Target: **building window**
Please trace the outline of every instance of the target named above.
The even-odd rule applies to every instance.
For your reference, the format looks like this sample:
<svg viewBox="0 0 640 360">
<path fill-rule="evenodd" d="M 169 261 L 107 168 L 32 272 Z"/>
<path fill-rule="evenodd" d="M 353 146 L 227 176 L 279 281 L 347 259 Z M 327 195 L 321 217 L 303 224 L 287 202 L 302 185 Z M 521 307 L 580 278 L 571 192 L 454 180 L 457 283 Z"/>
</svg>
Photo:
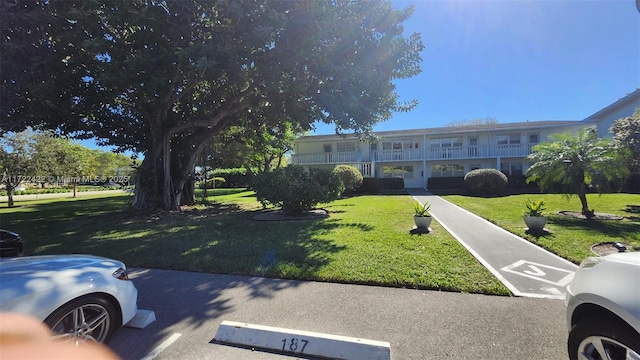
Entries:
<svg viewBox="0 0 640 360">
<path fill-rule="evenodd" d="M 523 167 L 521 162 L 501 162 L 500 167 L 501 172 L 508 176 L 518 176 L 523 175 Z"/>
<path fill-rule="evenodd" d="M 539 142 L 539 134 L 535 133 L 533 133 L 528 135 L 528 140 L 529 144 L 538 144 Z"/>
<path fill-rule="evenodd" d="M 340 142 L 338 143 L 337 144 L 337 152 L 355 152 L 355 142 Z"/>
<path fill-rule="evenodd" d="M 519 133 L 515 133 L 513 134 L 501 134 L 496 136 L 496 140 L 498 145 L 505 145 L 520 144 L 520 135 Z"/>
<path fill-rule="evenodd" d="M 464 176 L 464 166 L 460 164 L 446 164 L 444 165 L 435 165 L 431 166 L 431 177 L 443 177 Z"/>
<path fill-rule="evenodd" d="M 449 147 L 459 147 L 463 146 L 463 138 L 461 137 L 455 137 L 451 138 L 440 138 L 430 139 L 430 147 L 432 148 Z"/>
<path fill-rule="evenodd" d="M 326 153 L 331 153 L 332 151 L 332 144 L 323 144 L 323 152 Z"/>
<path fill-rule="evenodd" d="M 413 142 L 410 138 L 405 140 L 390 141 L 386 141 L 382 142 L 382 149 L 385 150 L 395 150 L 412 149 L 413 147 Z"/>
<path fill-rule="evenodd" d="M 414 175 L 414 171 L 413 166 L 385 166 L 382 168 L 383 178 L 392 178 L 396 177 L 406 179 L 413 179 Z"/>
</svg>

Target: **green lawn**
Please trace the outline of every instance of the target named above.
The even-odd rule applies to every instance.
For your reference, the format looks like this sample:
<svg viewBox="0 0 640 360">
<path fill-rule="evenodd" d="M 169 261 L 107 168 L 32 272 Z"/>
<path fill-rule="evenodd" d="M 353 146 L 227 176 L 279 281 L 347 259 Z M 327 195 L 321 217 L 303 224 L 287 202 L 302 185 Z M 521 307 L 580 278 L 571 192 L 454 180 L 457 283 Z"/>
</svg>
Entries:
<svg viewBox="0 0 640 360">
<path fill-rule="evenodd" d="M 443 196 L 447 200 L 460 206 L 490 221 L 555 253 L 576 263 L 593 254 L 590 249 L 592 245 L 601 242 L 622 242 L 632 245 L 635 250 L 640 250 L 640 194 L 607 194 L 600 196 L 596 194 L 588 194 L 588 201 L 589 207 L 599 213 L 608 213 L 622 216 L 624 220 L 594 220 L 590 221 L 571 218 L 558 214 L 559 211 L 580 211 L 580 201 L 575 197 L 568 201 L 557 194 L 527 194 L 493 198 L 485 198 L 455 195 Z M 534 200 L 544 199 L 547 204 L 548 221 L 545 227 L 550 233 L 537 237 L 526 233 L 522 215 L 525 209 L 524 202 L 527 198 Z"/>
<path fill-rule="evenodd" d="M 258 222 L 250 218 L 262 210 L 251 191 L 219 189 L 207 199 L 214 205 L 199 206 L 192 210 L 178 213 L 139 214 L 128 207 L 130 196 L 89 197 L 19 202 L 17 209 L 0 208 L 0 226 L 20 233 L 25 240 L 28 254 L 88 253 L 121 259 L 130 266 L 326 281 L 506 295 L 509 291 L 499 282 L 434 220 L 431 234 L 414 235 L 409 232 L 413 226 L 413 201 L 408 195 L 360 196 L 338 200 L 323 207 L 331 214 L 327 219 L 278 222 Z"/>
</svg>

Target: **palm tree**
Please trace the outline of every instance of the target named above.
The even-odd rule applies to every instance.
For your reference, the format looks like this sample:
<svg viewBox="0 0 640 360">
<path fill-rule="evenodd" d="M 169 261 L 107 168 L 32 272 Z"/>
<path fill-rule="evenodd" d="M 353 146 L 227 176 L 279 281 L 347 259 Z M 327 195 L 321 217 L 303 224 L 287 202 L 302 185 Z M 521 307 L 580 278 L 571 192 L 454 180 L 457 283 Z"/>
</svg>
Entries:
<svg viewBox="0 0 640 360">
<path fill-rule="evenodd" d="M 527 182 L 537 182 L 542 191 L 558 190 L 567 198 L 577 195 L 581 202 L 582 208 L 581 212 L 588 218 L 593 217 L 594 213 L 588 206 L 586 195 L 588 187 L 594 187 L 599 194 L 617 187 L 620 188 L 629 174 L 626 164 L 628 152 L 615 147 L 610 140 L 597 139 L 595 129 L 581 129 L 575 137 L 567 133 L 549 135 L 550 142 L 540 143 L 533 148 L 533 153 L 527 158 L 534 163 L 526 172 Z"/>
</svg>

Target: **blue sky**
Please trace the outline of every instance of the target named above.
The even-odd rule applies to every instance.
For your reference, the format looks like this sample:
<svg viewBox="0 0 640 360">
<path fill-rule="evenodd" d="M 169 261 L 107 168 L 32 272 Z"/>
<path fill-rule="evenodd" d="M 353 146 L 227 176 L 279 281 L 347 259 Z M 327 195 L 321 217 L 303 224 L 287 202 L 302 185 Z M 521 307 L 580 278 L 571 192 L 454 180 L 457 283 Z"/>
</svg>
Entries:
<svg viewBox="0 0 640 360">
<path fill-rule="evenodd" d="M 417 98 L 419 105 L 410 113 L 398 113 L 391 119 L 376 126 L 376 131 L 435 127 L 444 126 L 456 121 L 492 117 L 503 123 L 531 120 L 581 120 L 640 87 L 640 15 L 633 0 L 480 1 L 423 1 L 394 0 L 394 7 L 415 6 L 414 14 L 405 24 L 405 32 L 420 32 L 424 43 L 422 73 L 413 78 L 396 81 L 397 91 L 403 101 Z M 314 134 L 333 134 L 335 127 L 319 123 Z"/>
</svg>

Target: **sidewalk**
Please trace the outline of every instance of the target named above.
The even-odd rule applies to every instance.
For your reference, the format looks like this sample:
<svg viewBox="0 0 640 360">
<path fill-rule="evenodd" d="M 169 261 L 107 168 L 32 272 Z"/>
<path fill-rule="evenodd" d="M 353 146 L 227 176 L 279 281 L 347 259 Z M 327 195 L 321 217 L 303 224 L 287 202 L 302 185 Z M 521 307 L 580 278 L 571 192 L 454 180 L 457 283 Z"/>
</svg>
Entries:
<svg viewBox="0 0 640 360">
<path fill-rule="evenodd" d="M 430 211 L 433 218 L 458 240 L 475 257 L 516 296 L 558 299 L 564 299 L 566 288 L 578 266 L 509 232 L 485 220 L 474 214 L 422 189 L 408 189 L 413 198 L 422 203 L 428 201 L 432 206 Z"/>
</svg>

